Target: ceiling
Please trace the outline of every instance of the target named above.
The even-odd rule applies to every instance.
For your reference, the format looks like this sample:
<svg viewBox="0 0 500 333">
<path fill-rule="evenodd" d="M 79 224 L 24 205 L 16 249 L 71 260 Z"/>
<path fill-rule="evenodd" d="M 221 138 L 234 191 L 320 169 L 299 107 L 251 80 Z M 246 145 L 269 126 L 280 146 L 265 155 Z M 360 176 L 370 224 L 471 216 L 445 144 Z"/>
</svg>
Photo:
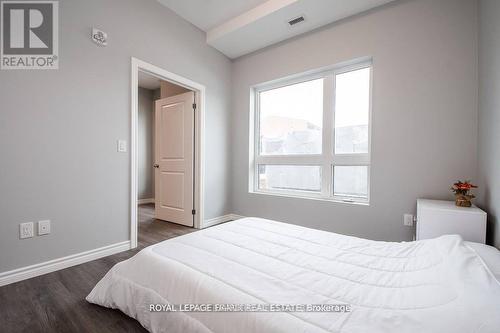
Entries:
<svg viewBox="0 0 500 333">
<path fill-rule="evenodd" d="M 180 16 L 202 30 L 207 31 L 219 25 L 236 16 L 253 8 L 262 3 L 266 2 L 268 0 L 157 0 L 161 3 L 175 12 Z"/>
<path fill-rule="evenodd" d="M 153 90 L 160 88 L 160 79 L 149 74 L 139 71 L 138 76 L 138 86 L 144 88 L 148 89 Z"/>
<path fill-rule="evenodd" d="M 260 49 L 350 16 L 355 15 L 396 0 L 230 0 L 157 0 L 197 27 L 206 32 L 207 43 L 233 59 Z M 293 26 L 289 26 L 288 21 L 301 15 L 305 17 L 305 21 Z"/>
</svg>

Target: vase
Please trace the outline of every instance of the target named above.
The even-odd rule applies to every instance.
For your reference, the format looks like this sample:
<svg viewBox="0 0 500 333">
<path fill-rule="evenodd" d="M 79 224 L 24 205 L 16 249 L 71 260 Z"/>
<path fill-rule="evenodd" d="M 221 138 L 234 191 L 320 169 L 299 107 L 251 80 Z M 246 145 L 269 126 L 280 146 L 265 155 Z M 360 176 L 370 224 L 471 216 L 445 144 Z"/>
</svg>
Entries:
<svg viewBox="0 0 500 333">
<path fill-rule="evenodd" d="M 459 194 L 455 194 L 455 200 L 456 206 L 463 207 L 471 207 L 472 203 L 471 202 L 472 197 L 469 195 Z"/>
</svg>

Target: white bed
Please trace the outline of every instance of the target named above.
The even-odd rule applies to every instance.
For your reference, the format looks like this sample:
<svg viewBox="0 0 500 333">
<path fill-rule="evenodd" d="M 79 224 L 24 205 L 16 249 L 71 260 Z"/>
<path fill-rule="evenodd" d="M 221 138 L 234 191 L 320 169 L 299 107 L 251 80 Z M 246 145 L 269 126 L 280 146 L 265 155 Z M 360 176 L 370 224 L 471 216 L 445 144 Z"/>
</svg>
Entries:
<svg viewBox="0 0 500 333">
<path fill-rule="evenodd" d="M 132 258 L 114 266 L 86 297 L 89 302 L 120 310 L 137 320 L 151 332 L 253 332 L 257 333 L 282 332 L 500 332 L 500 252 L 491 247 L 464 242 L 459 236 L 452 235 L 430 240 L 402 243 L 372 241 L 256 218 L 245 218 L 165 241 L 145 249 Z M 150 304 L 188 304 L 351 304 L 351 312 L 149 312 Z"/>
</svg>

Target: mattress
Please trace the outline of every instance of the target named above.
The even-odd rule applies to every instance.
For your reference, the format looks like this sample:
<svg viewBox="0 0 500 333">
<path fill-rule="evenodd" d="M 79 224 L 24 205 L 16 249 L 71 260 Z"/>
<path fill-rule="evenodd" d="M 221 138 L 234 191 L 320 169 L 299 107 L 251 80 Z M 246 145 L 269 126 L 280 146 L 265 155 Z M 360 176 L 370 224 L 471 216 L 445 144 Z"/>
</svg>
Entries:
<svg viewBox="0 0 500 333">
<path fill-rule="evenodd" d="M 455 234 L 434 239 L 403 243 L 373 241 L 257 218 L 245 218 L 168 240 L 146 248 L 133 257 L 114 266 L 86 297 L 89 302 L 120 310 L 137 320 L 150 332 L 234 332 L 275 333 L 306 332 L 500 332 L 500 283 L 475 248 Z M 500 259 L 491 252 L 488 260 L 499 263 Z"/>
</svg>

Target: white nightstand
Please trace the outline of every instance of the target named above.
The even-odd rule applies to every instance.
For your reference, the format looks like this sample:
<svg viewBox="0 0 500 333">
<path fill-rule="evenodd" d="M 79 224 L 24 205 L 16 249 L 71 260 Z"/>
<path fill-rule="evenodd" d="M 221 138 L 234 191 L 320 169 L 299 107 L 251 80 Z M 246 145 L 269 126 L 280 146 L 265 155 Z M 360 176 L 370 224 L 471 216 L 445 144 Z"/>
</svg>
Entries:
<svg viewBox="0 0 500 333">
<path fill-rule="evenodd" d="M 464 240 L 479 243 L 485 243 L 487 214 L 483 211 L 475 206 L 469 207 L 457 207 L 453 201 L 417 199 L 417 213 L 416 240 L 433 238 L 448 234 L 460 234 Z"/>
</svg>

